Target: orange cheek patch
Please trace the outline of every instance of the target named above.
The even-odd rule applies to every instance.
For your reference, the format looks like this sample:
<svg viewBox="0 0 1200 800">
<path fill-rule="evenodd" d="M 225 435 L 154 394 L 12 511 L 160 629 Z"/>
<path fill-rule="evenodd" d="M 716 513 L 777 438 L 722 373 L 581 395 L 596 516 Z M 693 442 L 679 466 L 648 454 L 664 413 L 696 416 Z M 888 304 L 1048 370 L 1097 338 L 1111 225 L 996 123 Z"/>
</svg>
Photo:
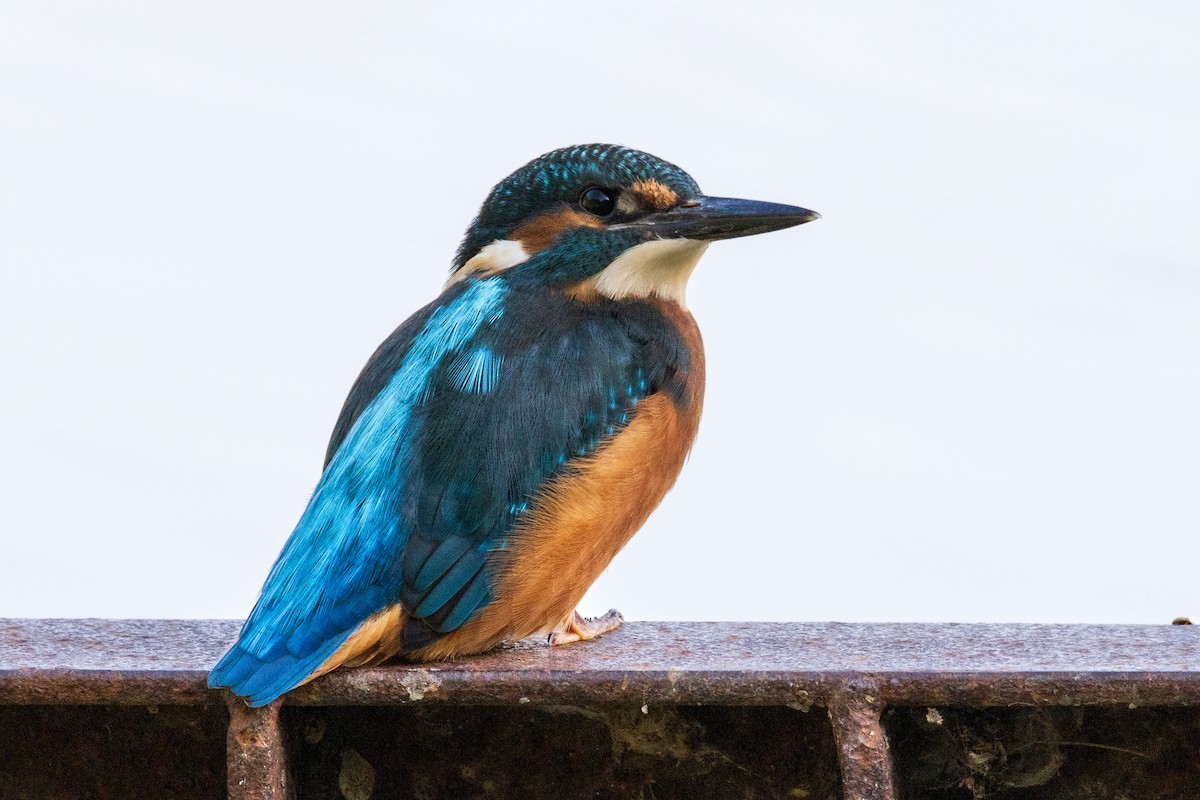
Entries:
<svg viewBox="0 0 1200 800">
<path fill-rule="evenodd" d="M 651 179 L 644 179 L 633 184 L 630 189 L 638 198 L 644 208 L 660 211 L 674 207 L 679 199 L 676 192 L 658 181 Z"/>
<path fill-rule="evenodd" d="M 564 231 L 578 227 L 603 227 L 603 223 L 597 217 L 568 208 L 563 210 L 549 213 L 537 217 L 514 230 L 509 238 L 519 241 L 530 256 L 548 248 Z"/>
<path fill-rule="evenodd" d="M 599 302 L 602 296 L 596 286 L 594 278 L 590 278 L 578 283 L 564 287 L 561 292 L 579 302 L 587 304 Z"/>
</svg>

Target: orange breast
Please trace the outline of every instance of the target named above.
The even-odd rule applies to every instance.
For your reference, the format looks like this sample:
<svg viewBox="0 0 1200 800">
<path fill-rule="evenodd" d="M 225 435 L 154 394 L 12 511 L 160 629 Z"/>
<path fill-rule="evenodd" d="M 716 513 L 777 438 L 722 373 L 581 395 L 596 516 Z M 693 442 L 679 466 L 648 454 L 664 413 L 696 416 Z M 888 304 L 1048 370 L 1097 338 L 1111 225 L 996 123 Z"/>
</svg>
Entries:
<svg viewBox="0 0 1200 800">
<path fill-rule="evenodd" d="M 646 520 L 674 484 L 694 440 L 701 413 L 704 379 L 703 348 L 692 315 L 673 305 L 663 309 L 683 332 L 692 354 L 683 400 L 678 403 L 664 393 L 653 394 L 637 405 L 628 426 L 592 454 L 577 461 L 551 482 L 535 501 L 508 548 L 497 555 L 497 578 L 493 600 L 477 618 L 410 657 L 433 660 L 489 649 L 499 643 L 550 631 L 572 613 L 589 587 Z"/>
</svg>

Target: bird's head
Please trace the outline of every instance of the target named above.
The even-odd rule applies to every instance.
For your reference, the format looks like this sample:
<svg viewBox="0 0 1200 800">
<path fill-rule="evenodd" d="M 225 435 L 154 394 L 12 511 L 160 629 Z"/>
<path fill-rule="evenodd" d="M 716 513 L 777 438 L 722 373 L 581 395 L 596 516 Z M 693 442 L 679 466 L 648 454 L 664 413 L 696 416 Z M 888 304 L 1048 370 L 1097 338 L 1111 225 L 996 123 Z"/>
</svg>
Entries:
<svg viewBox="0 0 1200 800">
<path fill-rule="evenodd" d="M 557 289 L 584 298 L 628 299 L 654 297 L 683 304 L 687 280 L 710 241 L 772 231 L 812 221 L 820 215 L 799 207 L 755 201 L 704 196 L 692 177 L 676 166 L 646 153 L 617 145 L 594 144 L 565 148 L 547 153 L 514 172 L 492 190 L 466 234 L 456 258 L 449 282 L 504 273 L 513 281 Z"/>
</svg>

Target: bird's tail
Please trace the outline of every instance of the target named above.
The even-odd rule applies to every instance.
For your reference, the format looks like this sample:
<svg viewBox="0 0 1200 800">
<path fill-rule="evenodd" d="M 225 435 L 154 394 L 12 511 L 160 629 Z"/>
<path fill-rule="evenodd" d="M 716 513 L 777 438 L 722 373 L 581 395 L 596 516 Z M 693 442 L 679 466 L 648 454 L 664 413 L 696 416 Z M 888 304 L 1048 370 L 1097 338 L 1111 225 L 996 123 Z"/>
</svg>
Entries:
<svg viewBox="0 0 1200 800">
<path fill-rule="evenodd" d="M 403 609 L 397 604 L 384 609 L 358 625 L 313 647 L 307 646 L 303 636 L 282 637 L 264 653 L 256 653 L 252 645 L 256 638 L 250 623 L 244 628 L 238 640 L 222 657 L 209 674 L 208 682 L 209 688 L 228 688 L 253 707 L 266 705 L 285 693 L 340 666 L 360 666 L 378 662 L 394 656 L 400 651 L 399 635 L 404 623 Z"/>
<path fill-rule="evenodd" d="M 300 657 L 288 652 L 257 655 L 249 648 L 243 635 L 224 655 L 208 675 L 209 688 L 227 688 L 245 699 L 248 705 L 255 707 L 266 705 L 278 697 L 327 671 L 320 669 L 340 647 L 341 642 L 336 640 L 309 655 Z"/>
</svg>

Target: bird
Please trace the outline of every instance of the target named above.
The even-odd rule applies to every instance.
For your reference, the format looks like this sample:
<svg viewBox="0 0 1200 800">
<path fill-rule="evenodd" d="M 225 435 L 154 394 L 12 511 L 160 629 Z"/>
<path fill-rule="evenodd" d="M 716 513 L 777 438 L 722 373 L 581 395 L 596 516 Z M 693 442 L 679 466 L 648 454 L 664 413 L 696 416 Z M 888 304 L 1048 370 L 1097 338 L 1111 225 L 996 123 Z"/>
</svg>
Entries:
<svg viewBox="0 0 1200 800">
<path fill-rule="evenodd" d="M 593 144 L 554 149 L 518 169 L 493 188 L 464 236 L 441 294 L 399 326 L 376 350 L 353 385 L 333 429 L 319 481 L 236 640 L 210 672 L 208 686 L 228 689 L 256 708 L 335 668 L 403 660 L 423 662 L 455 659 L 539 635 L 551 646 L 592 639 L 616 629 L 624 619 L 616 610 L 588 619 L 575 610 L 586 591 L 670 491 L 693 445 L 703 406 L 705 363 L 701 334 L 685 300 L 688 280 L 710 242 L 783 229 L 817 219 L 820 214 L 797 206 L 703 195 L 692 176 L 667 161 L 623 145 Z"/>
</svg>

